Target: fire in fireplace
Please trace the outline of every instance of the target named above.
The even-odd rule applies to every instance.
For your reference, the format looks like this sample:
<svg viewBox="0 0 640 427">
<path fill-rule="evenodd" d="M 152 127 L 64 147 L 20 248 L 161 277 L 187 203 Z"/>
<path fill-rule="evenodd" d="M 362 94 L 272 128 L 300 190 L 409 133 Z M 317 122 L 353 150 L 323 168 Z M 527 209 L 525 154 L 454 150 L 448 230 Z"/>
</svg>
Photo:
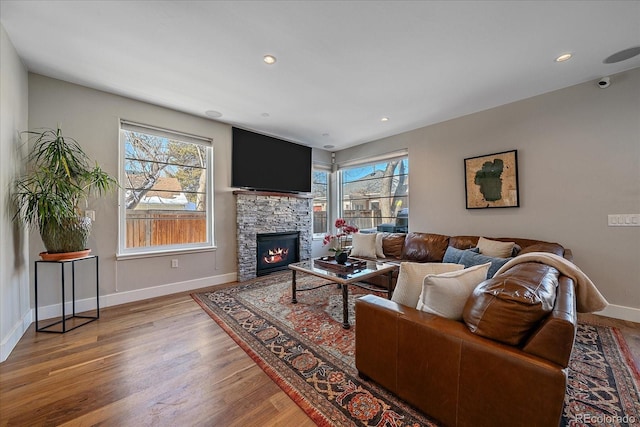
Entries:
<svg viewBox="0 0 640 427">
<path fill-rule="evenodd" d="M 286 269 L 289 264 L 299 261 L 299 243 L 300 231 L 292 232 L 270 233 L 257 235 L 257 248 L 256 253 L 257 257 L 256 270 L 257 276 L 265 275 L 275 271 Z"/>
</svg>

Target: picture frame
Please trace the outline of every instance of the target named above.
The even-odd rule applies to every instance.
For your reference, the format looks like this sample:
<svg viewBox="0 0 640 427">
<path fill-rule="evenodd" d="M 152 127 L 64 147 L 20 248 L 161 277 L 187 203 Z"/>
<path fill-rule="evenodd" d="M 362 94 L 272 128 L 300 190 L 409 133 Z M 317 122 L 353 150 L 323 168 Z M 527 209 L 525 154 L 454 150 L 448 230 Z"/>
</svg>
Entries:
<svg viewBox="0 0 640 427">
<path fill-rule="evenodd" d="M 517 150 L 512 150 L 469 158 L 464 158 L 466 209 L 503 208 L 511 208 L 520 206 L 517 160 Z"/>
</svg>

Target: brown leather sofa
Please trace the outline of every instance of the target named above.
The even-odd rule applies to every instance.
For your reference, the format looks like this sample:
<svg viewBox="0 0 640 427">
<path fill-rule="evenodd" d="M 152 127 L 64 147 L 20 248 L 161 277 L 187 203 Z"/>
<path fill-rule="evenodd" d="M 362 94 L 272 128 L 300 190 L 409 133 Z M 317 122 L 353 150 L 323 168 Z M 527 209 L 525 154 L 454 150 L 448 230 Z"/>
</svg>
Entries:
<svg viewBox="0 0 640 427">
<path fill-rule="evenodd" d="M 399 263 L 403 261 L 422 262 L 442 262 L 448 245 L 458 249 L 468 249 L 476 246 L 480 236 L 449 236 L 440 234 L 421 232 L 413 232 L 409 233 L 383 233 L 382 246 L 385 257 L 377 260 L 386 262 Z M 557 243 L 529 239 L 501 237 L 497 238 L 484 236 L 489 239 L 505 242 L 514 242 L 521 249 L 516 253 L 519 255 L 531 252 L 549 252 L 572 260 L 572 254 L 570 250 Z M 370 279 L 369 283 L 386 288 L 387 284 L 386 277 L 381 276 Z M 394 278 L 393 284 L 395 287 L 396 272 Z"/>
<path fill-rule="evenodd" d="M 445 426 L 498 426 L 502 425 L 557 426 L 561 416 L 567 380 L 567 368 L 575 336 L 577 321 L 573 281 L 553 268 L 539 263 L 521 263 L 479 285 L 466 303 L 462 321 L 451 320 L 418 310 L 370 294 L 356 300 L 356 366 L 361 376 L 371 379 Z M 476 236 L 442 237 L 425 233 L 408 233 L 403 244 L 400 258 L 434 262 L 441 261 L 447 244 L 462 249 L 475 246 Z M 558 244 L 524 239 L 494 239 L 515 242 L 523 248 L 520 253 L 546 251 L 570 258 L 572 253 Z"/>
</svg>

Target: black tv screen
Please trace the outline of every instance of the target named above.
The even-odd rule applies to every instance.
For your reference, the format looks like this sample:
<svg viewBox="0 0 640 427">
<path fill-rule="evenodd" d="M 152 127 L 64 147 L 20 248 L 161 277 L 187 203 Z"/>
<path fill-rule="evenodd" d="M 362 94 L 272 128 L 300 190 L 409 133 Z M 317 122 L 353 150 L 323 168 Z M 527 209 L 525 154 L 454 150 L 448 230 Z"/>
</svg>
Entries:
<svg viewBox="0 0 640 427">
<path fill-rule="evenodd" d="M 234 127 L 232 131 L 232 186 L 257 190 L 300 193 L 301 192 L 311 192 L 312 166 L 312 148 Z"/>
</svg>

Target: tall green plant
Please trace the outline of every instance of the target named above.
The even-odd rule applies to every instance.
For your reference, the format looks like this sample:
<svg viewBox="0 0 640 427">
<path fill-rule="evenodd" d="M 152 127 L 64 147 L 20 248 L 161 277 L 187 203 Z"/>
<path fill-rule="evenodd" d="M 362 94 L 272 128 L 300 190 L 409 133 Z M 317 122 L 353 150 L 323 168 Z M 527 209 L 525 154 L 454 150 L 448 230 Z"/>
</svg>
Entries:
<svg viewBox="0 0 640 427">
<path fill-rule="evenodd" d="M 71 219 L 76 218 L 81 214 L 79 206 L 81 201 L 86 199 L 91 195 L 100 196 L 118 187 L 116 180 L 102 170 L 98 164 L 91 166 L 89 159 L 76 140 L 62 135 L 62 131 L 59 127 L 55 129 L 44 129 L 40 131 L 24 131 L 32 145 L 27 160 L 27 174 L 16 181 L 13 198 L 18 208 L 15 217 L 31 227 L 42 230 L 48 226 L 56 225 L 61 227 Z"/>
</svg>

